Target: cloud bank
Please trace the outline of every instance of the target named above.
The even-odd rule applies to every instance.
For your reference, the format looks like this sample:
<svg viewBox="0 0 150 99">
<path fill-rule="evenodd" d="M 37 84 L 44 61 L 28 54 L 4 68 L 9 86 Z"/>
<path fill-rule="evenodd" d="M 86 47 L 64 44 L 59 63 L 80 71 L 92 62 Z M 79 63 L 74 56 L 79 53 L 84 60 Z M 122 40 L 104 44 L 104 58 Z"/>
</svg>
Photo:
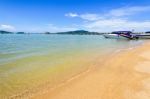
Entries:
<svg viewBox="0 0 150 99">
<path fill-rule="evenodd" d="M 4 30 L 13 31 L 15 30 L 15 27 L 11 25 L 6 24 L 8 25 L 5 24 L 1 24 L 0 26 L 0 30 Z"/>
<path fill-rule="evenodd" d="M 150 30 L 150 20 L 145 20 L 141 21 L 135 20 L 131 20 L 130 17 L 134 17 L 134 16 L 138 15 L 139 17 L 143 15 L 142 14 L 146 12 L 150 12 L 150 6 L 135 6 L 129 7 L 128 6 L 124 7 L 115 9 L 112 9 L 104 13 L 92 14 L 88 13 L 82 14 L 73 13 L 67 14 L 66 13 L 67 17 L 75 18 L 79 18 L 82 20 L 80 21 L 85 21 L 87 22 L 83 22 L 84 23 L 80 26 L 84 29 L 91 31 L 104 32 L 108 32 L 118 30 L 131 30 L 133 29 L 140 32 L 141 31 L 145 31 Z"/>
<path fill-rule="evenodd" d="M 74 20 L 74 18 L 77 18 L 79 22 L 77 23 L 75 23 L 75 22 L 67 26 L 60 26 L 52 24 L 51 24 L 32 26 L 22 29 L 24 28 L 18 28 L 8 24 L 0 24 L 0 30 L 16 31 L 35 32 L 48 32 L 46 31 L 53 32 L 60 32 L 77 30 L 82 29 L 90 31 L 105 32 L 109 32 L 119 30 L 133 30 L 133 29 L 137 32 L 141 32 L 150 31 L 150 19 L 147 20 L 143 18 L 147 15 L 150 15 L 147 13 L 150 13 L 150 6 L 124 6 L 124 7 L 107 10 L 108 11 L 97 13 L 93 13 L 87 12 L 89 13 L 83 13 L 71 12 L 64 14 L 66 17 L 67 18 L 71 18 L 69 19 Z M 138 20 L 142 17 L 143 17 L 142 20 Z M 136 19 L 133 18 L 136 17 Z M 73 25 L 74 24 L 76 25 Z"/>
</svg>

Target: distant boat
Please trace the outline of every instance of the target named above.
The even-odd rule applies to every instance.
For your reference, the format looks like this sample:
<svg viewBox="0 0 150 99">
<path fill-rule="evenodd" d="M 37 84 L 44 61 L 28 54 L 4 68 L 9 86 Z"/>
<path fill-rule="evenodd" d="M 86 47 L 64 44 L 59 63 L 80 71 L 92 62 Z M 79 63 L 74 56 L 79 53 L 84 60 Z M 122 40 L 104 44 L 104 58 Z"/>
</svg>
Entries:
<svg viewBox="0 0 150 99">
<path fill-rule="evenodd" d="M 150 31 L 140 34 L 134 34 L 140 39 L 150 39 Z"/>
<path fill-rule="evenodd" d="M 119 39 L 135 39 L 136 37 L 136 35 L 132 35 L 132 32 L 130 31 L 116 31 L 114 32 L 113 32 L 109 34 L 104 34 L 103 36 L 106 38 Z"/>
</svg>

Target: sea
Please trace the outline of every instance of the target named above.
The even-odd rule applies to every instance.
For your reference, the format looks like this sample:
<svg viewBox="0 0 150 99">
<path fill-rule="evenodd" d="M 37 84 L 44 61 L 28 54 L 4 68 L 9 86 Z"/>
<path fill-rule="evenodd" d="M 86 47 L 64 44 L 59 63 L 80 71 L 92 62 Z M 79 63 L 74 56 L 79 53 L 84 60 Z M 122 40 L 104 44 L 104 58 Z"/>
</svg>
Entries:
<svg viewBox="0 0 150 99">
<path fill-rule="evenodd" d="M 101 35 L 71 35 L 49 34 L 0 34 L 0 99 L 27 99 L 36 95 L 37 94 L 46 92 L 50 89 L 54 89 L 58 87 L 62 83 L 64 83 L 70 79 L 79 75 L 86 71 L 95 66 L 103 66 L 102 63 L 108 60 L 110 56 L 118 53 L 135 47 L 141 45 L 144 41 L 140 40 L 110 39 L 105 38 Z"/>
</svg>

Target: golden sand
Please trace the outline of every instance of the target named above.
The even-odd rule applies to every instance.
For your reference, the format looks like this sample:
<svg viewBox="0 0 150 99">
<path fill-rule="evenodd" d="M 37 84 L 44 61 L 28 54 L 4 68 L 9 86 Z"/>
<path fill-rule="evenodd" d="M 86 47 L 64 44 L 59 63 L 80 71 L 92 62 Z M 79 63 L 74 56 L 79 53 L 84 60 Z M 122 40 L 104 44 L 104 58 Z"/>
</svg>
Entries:
<svg viewBox="0 0 150 99">
<path fill-rule="evenodd" d="M 81 75 L 70 80 L 66 83 L 53 90 L 50 90 L 46 93 L 35 96 L 34 99 L 150 99 L 150 44 L 146 44 L 134 49 L 119 53 L 116 55 L 111 56 L 107 61 L 105 61 L 101 64 L 97 63 L 95 67 L 90 71 Z"/>
</svg>

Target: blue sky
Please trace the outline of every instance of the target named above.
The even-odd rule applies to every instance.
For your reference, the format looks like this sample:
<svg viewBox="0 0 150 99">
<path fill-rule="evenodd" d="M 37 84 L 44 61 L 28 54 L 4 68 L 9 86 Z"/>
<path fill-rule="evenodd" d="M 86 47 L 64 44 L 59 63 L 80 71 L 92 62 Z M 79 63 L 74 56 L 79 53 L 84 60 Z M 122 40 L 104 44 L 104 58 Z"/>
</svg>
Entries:
<svg viewBox="0 0 150 99">
<path fill-rule="evenodd" d="M 39 32 L 43 32 L 47 31 L 52 32 L 66 31 L 82 29 L 91 31 L 106 32 L 118 30 L 130 30 L 135 29 L 135 31 L 146 31 L 150 30 L 150 0 L 0 0 L 0 29 L 4 30 L 15 31 Z"/>
</svg>

